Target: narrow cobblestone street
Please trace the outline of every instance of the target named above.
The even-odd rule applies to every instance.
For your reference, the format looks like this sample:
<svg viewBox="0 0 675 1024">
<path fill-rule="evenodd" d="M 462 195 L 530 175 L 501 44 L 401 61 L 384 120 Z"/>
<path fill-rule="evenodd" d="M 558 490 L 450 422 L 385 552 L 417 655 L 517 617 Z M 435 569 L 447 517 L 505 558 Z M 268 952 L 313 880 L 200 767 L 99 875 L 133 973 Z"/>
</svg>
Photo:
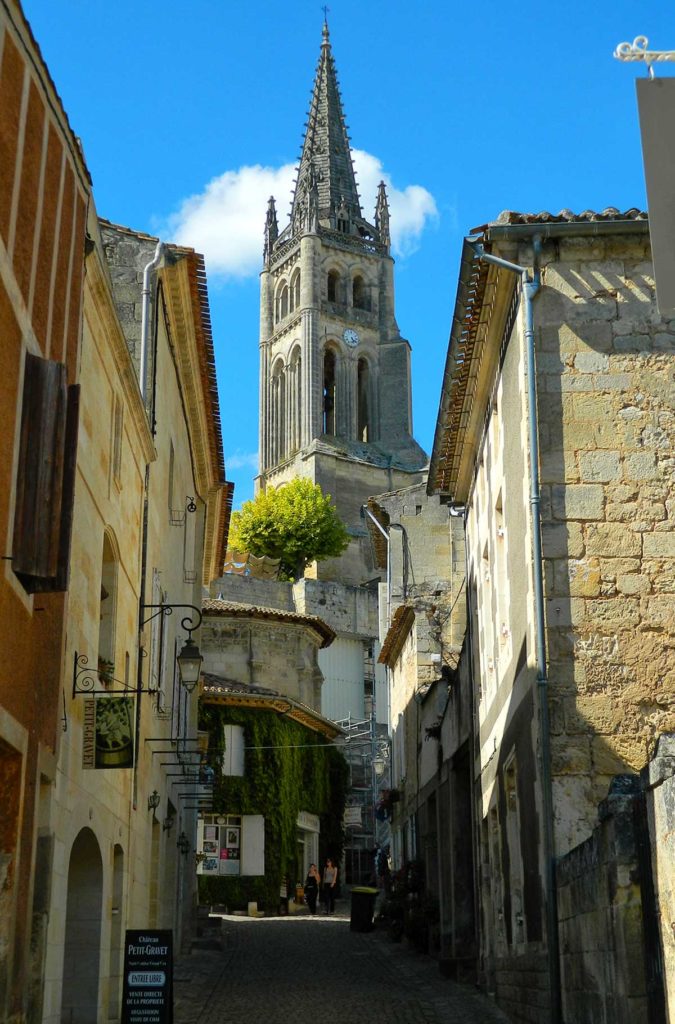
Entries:
<svg viewBox="0 0 675 1024">
<path fill-rule="evenodd" d="M 175 1024 L 248 1024 L 251 1020 L 280 1024 L 313 1024 L 325 1020 L 356 1024 L 508 1024 L 507 1018 L 470 986 L 460 985 L 442 977 L 435 960 L 410 949 L 406 943 L 392 943 L 382 929 L 363 934 L 350 931 L 348 909 L 339 907 L 335 917 L 299 917 L 256 919 L 224 917 L 221 935 L 222 949 L 197 949 L 177 962 L 175 976 Z"/>
</svg>

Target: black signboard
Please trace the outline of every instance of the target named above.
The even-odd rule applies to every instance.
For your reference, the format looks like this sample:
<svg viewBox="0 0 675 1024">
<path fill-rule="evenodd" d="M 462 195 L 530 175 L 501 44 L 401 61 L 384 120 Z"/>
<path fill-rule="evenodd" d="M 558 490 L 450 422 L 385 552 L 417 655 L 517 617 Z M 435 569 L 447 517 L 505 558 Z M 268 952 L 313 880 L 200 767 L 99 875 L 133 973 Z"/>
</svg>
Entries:
<svg viewBox="0 0 675 1024">
<path fill-rule="evenodd" d="M 173 1024 L 173 965 L 172 930 L 126 930 L 124 965 L 123 1003 L 121 1024 Z"/>
</svg>

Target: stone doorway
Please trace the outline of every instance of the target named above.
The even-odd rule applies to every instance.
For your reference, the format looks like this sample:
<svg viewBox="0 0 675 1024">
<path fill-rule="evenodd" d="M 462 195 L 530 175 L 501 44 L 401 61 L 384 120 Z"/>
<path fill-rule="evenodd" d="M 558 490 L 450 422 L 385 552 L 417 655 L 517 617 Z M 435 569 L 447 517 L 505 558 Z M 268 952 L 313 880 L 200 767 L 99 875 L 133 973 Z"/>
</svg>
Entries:
<svg viewBox="0 0 675 1024">
<path fill-rule="evenodd" d="M 71 851 L 68 878 L 61 1017 L 62 1024 L 90 1024 L 98 1019 L 99 972 L 102 915 L 103 869 L 99 843 L 90 828 L 83 828 L 76 838 Z"/>
</svg>

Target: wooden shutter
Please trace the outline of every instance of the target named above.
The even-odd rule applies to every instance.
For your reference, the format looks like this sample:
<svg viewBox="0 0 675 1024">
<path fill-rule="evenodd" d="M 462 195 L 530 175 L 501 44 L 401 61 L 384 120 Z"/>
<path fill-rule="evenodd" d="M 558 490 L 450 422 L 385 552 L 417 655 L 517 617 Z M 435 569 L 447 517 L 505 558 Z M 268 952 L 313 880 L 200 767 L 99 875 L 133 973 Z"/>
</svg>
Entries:
<svg viewBox="0 0 675 1024">
<path fill-rule="evenodd" d="M 67 387 L 67 371 L 64 364 L 26 354 L 12 555 L 12 568 L 28 592 L 66 590 L 68 579 L 76 458 L 79 393 L 79 386 Z"/>
</svg>

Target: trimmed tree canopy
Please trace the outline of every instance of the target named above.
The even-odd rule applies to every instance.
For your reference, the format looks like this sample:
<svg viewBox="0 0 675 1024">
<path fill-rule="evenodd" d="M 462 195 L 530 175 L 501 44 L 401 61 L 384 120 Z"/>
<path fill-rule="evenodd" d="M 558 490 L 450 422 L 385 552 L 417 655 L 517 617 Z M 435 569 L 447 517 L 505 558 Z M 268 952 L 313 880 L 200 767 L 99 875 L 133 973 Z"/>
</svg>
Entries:
<svg viewBox="0 0 675 1024">
<path fill-rule="evenodd" d="M 281 572 L 288 578 L 299 579 L 308 563 L 339 555 L 348 546 L 349 538 L 344 524 L 339 517 L 329 495 L 323 495 L 320 487 L 305 479 L 296 478 L 277 488 L 259 492 L 254 500 L 245 502 L 240 511 L 233 513 L 230 532 L 230 544 L 236 549 L 249 552 L 254 555 L 281 558 Z"/>
</svg>

